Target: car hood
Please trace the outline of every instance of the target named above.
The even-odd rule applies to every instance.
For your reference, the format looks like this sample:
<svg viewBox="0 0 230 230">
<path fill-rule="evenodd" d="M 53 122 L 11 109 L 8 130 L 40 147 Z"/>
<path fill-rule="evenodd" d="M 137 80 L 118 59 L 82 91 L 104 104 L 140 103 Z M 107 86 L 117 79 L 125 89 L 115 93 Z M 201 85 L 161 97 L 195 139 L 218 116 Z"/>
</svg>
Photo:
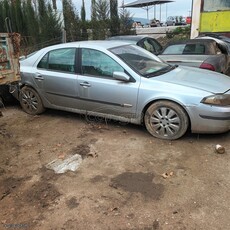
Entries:
<svg viewBox="0 0 230 230">
<path fill-rule="evenodd" d="M 184 86 L 190 87 L 209 92 L 216 94 L 217 93 L 223 93 L 229 90 L 230 90 L 230 78 L 226 75 L 211 71 L 197 68 L 189 67 L 185 67 L 179 66 L 173 70 L 163 75 L 159 76 L 160 80 L 166 82 Z"/>
</svg>

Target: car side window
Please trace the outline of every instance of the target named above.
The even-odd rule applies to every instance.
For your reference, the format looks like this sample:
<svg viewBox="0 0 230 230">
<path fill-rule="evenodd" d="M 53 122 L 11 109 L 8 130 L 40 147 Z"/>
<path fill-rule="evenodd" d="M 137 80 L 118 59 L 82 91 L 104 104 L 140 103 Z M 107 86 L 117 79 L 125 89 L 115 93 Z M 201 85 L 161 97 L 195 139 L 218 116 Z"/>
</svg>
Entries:
<svg viewBox="0 0 230 230">
<path fill-rule="evenodd" d="M 43 57 L 40 61 L 37 66 L 37 68 L 46 69 L 47 69 L 48 63 L 48 52 L 47 54 L 43 56 Z"/>
<path fill-rule="evenodd" d="M 185 47 L 185 44 L 180 44 L 178 45 L 172 45 L 167 47 L 162 54 L 182 54 Z"/>
<path fill-rule="evenodd" d="M 113 76 L 113 72 L 115 71 L 124 72 L 124 70 L 119 64 L 106 54 L 100 51 L 91 49 L 83 48 L 82 51 L 82 74 L 85 75 L 101 77 L 107 77 L 112 78 Z"/>
<path fill-rule="evenodd" d="M 45 68 L 45 69 L 57 71 L 74 73 L 75 71 L 75 57 L 76 49 L 74 48 L 65 48 L 61 49 L 53 50 L 46 54 L 40 61 L 37 67 L 40 68 Z"/>
<path fill-rule="evenodd" d="M 145 46 L 143 48 L 151 52 L 151 53 L 155 53 L 155 49 L 153 45 L 154 44 L 150 44 L 152 43 L 147 39 L 146 38 L 143 42 L 143 46 Z"/>
<path fill-rule="evenodd" d="M 156 53 L 158 53 L 163 50 L 162 49 L 161 45 L 160 45 L 153 39 L 148 39 L 149 43 L 152 44 L 153 48 L 154 47 Z"/>
</svg>

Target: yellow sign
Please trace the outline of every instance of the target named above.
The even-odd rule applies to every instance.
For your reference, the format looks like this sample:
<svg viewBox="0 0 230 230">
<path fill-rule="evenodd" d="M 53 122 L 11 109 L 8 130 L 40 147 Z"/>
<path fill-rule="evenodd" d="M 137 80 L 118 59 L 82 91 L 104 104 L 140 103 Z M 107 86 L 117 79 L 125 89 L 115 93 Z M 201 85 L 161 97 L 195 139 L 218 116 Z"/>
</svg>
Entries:
<svg viewBox="0 0 230 230">
<path fill-rule="evenodd" d="M 205 12 L 201 13 L 200 25 L 200 29 L 199 32 L 230 32 L 230 11 L 222 11 L 218 12 Z"/>
</svg>

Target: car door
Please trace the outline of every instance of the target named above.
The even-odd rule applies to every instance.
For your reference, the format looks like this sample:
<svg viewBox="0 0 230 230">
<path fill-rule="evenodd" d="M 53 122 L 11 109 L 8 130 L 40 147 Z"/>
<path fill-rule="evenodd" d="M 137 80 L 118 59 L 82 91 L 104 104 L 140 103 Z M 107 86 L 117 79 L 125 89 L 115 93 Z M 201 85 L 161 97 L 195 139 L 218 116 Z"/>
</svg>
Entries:
<svg viewBox="0 0 230 230">
<path fill-rule="evenodd" d="M 75 72 L 76 48 L 62 48 L 60 49 L 56 49 L 46 53 L 40 61 L 37 66 L 37 71 L 34 76 L 37 87 L 40 94 L 51 104 L 55 106 L 67 107 L 72 108 L 81 108 L 80 102 L 78 97 L 77 88 L 77 76 Z"/>
<path fill-rule="evenodd" d="M 140 82 L 134 81 L 125 81 L 117 80 L 113 78 L 113 72 L 116 71 L 121 72 L 125 72 L 124 68 L 108 55 L 100 51 L 86 48 L 81 48 L 81 61 L 82 65 L 81 69 L 81 73 L 78 77 L 78 90 L 80 97 L 84 102 L 84 108 L 89 112 L 100 114 L 110 114 L 112 118 L 113 116 L 120 117 L 131 118 L 135 116 L 139 83 Z"/>
</svg>

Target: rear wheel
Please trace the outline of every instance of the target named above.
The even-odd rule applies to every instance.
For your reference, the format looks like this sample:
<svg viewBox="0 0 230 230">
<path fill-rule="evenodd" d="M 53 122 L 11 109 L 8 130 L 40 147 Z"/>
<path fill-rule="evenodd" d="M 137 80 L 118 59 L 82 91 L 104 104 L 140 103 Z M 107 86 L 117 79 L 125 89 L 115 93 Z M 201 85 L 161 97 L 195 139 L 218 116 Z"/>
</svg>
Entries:
<svg viewBox="0 0 230 230">
<path fill-rule="evenodd" d="M 188 117 L 186 113 L 183 108 L 175 103 L 168 101 L 159 101 L 150 105 L 145 114 L 144 119 L 145 125 L 150 134 L 157 138 L 164 139 L 172 140 L 177 139 L 184 135 L 188 128 L 189 122 Z"/>
<path fill-rule="evenodd" d="M 40 97 L 36 91 L 33 88 L 26 86 L 21 89 L 19 97 L 20 103 L 22 107 L 25 112 L 32 115 L 36 115 L 41 113 L 45 111 L 45 109 L 42 103 L 42 101 Z"/>
</svg>

